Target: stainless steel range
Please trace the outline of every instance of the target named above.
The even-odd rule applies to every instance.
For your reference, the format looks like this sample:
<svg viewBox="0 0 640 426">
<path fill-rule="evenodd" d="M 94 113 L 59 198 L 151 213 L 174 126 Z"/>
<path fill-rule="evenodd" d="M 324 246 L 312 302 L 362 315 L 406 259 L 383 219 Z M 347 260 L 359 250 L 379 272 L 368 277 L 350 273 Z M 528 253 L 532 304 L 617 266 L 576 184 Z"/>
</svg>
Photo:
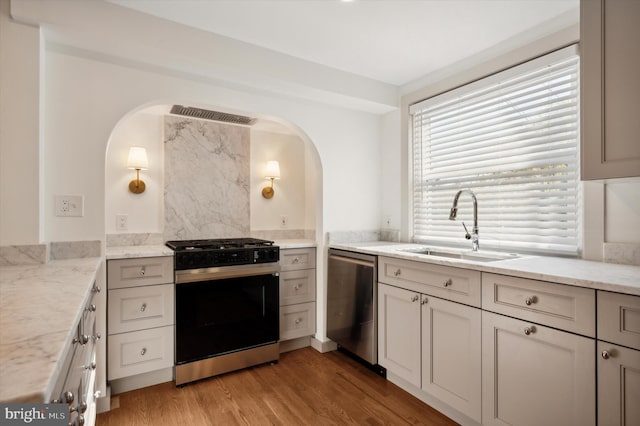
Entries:
<svg viewBox="0 0 640 426">
<path fill-rule="evenodd" d="M 175 349 L 176 353 L 176 386 L 215 375 L 279 359 L 279 248 L 271 241 L 249 238 L 231 239 L 167 241 L 166 245 L 175 251 L 176 315 Z"/>
</svg>

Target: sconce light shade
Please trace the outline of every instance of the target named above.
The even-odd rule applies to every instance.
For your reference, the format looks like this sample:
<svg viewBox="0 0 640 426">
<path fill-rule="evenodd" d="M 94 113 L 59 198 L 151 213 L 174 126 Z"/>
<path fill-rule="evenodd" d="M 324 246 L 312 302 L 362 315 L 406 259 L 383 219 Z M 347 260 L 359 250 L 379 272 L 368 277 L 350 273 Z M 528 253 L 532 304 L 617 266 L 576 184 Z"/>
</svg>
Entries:
<svg viewBox="0 0 640 426">
<path fill-rule="evenodd" d="M 142 147 L 130 147 L 127 165 L 129 169 L 136 169 L 136 178 L 129 183 L 129 189 L 132 193 L 139 194 L 145 191 L 146 187 L 145 183 L 139 177 L 140 170 L 148 170 L 148 161 L 146 149 Z"/>
<path fill-rule="evenodd" d="M 128 161 L 127 166 L 129 169 L 148 170 L 148 160 L 146 150 L 144 147 L 131 147 L 129 151 Z"/>
<path fill-rule="evenodd" d="M 279 162 L 277 161 L 268 161 L 267 164 L 266 170 L 265 179 L 280 179 L 280 171 Z"/>
<path fill-rule="evenodd" d="M 274 180 L 280 179 L 280 169 L 278 161 L 268 161 L 266 166 L 265 179 L 270 180 L 272 185 L 262 188 L 262 194 L 264 198 L 271 199 L 274 195 L 274 190 L 273 186 Z"/>
</svg>

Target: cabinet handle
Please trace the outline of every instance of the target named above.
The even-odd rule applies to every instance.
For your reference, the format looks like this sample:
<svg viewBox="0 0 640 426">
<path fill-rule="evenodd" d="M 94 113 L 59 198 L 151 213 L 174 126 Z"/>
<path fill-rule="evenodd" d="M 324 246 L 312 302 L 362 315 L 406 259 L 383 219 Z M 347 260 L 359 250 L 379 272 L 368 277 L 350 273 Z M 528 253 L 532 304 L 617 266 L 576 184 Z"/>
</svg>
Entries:
<svg viewBox="0 0 640 426">
<path fill-rule="evenodd" d="M 414 302 L 418 301 L 419 297 L 418 295 L 414 295 L 413 297 L 412 295 L 411 301 Z"/>
<path fill-rule="evenodd" d="M 147 305 L 146 303 L 143 303 L 140 308 L 140 312 L 145 312 Z"/>
<path fill-rule="evenodd" d="M 144 276 L 146 272 L 146 270 L 144 266 L 142 268 L 141 266 L 140 275 L 143 276 Z"/>
<path fill-rule="evenodd" d="M 146 347 L 143 347 L 140 353 L 142 357 L 143 356 L 145 355 L 147 351 Z"/>
<path fill-rule="evenodd" d="M 97 308 L 95 304 L 90 304 L 85 310 L 89 312 L 95 312 Z"/>
<path fill-rule="evenodd" d="M 89 336 L 87 335 L 82 335 L 77 338 L 74 338 L 72 342 L 73 344 L 78 343 L 79 343 L 82 345 L 83 345 L 87 344 L 89 340 Z"/>
<path fill-rule="evenodd" d="M 294 291 L 295 289 L 296 291 L 300 289 L 301 287 L 301 285 L 300 284 L 296 284 L 294 287 Z"/>
<path fill-rule="evenodd" d="M 534 326 L 529 326 L 531 327 L 525 327 L 524 329 L 524 333 L 525 335 L 529 335 L 533 333 L 535 333 L 536 330 Z"/>
<path fill-rule="evenodd" d="M 293 259 L 292 263 L 299 263 L 299 259 L 297 256 Z"/>
<path fill-rule="evenodd" d="M 295 324 L 298 325 L 302 320 L 301 318 L 297 318 L 295 321 Z"/>
<path fill-rule="evenodd" d="M 610 358 L 612 355 L 612 353 L 607 350 L 603 350 L 601 354 L 602 358 L 606 360 Z"/>
<path fill-rule="evenodd" d="M 393 275 L 397 277 L 401 275 L 401 269 L 397 269 L 394 273 L 393 271 Z"/>
<path fill-rule="evenodd" d="M 530 297 L 526 298 L 525 303 L 525 304 L 529 306 L 537 302 L 537 297 L 535 296 Z"/>
<path fill-rule="evenodd" d="M 98 286 L 94 284 L 93 289 L 92 287 L 92 292 L 95 293 L 99 293 L 101 292 L 101 288 Z"/>
<path fill-rule="evenodd" d="M 452 285 L 452 279 L 447 279 L 444 283 L 444 287 L 448 287 Z"/>
<path fill-rule="evenodd" d="M 426 297 L 424 297 L 421 302 L 422 305 L 424 305 L 428 303 L 428 298 Z"/>
</svg>

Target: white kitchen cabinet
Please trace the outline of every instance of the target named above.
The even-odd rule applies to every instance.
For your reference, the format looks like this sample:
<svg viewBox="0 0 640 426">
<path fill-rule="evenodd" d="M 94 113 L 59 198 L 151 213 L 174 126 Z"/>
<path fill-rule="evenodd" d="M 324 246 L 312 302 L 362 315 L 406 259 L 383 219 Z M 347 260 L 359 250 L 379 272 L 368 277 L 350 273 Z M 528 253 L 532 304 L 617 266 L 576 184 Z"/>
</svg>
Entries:
<svg viewBox="0 0 640 426">
<path fill-rule="evenodd" d="M 617 425 L 640 425 L 640 351 L 600 341 L 598 345 L 597 363 L 598 373 L 598 425 L 602 426 Z"/>
<path fill-rule="evenodd" d="M 394 374 L 419 388 L 421 384 L 421 343 L 420 326 L 421 318 L 419 293 L 379 283 L 378 288 L 378 363 Z"/>
<path fill-rule="evenodd" d="M 107 377 L 116 393 L 173 380 L 174 352 L 174 301 L 175 289 L 173 273 L 173 256 L 107 260 L 108 310 L 108 368 Z"/>
<path fill-rule="evenodd" d="M 422 338 L 421 342 L 422 366 L 422 390 L 442 401 L 476 421 L 481 423 L 481 372 L 481 331 L 481 309 L 429 296 L 421 295 Z"/>
<path fill-rule="evenodd" d="M 482 316 L 482 371 L 483 391 L 482 424 L 487 425 L 515 425 L 524 426 L 555 425 L 595 425 L 596 414 L 595 361 L 593 356 L 595 349 L 595 340 L 521 320 L 483 311 Z"/>
<path fill-rule="evenodd" d="M 581 0 L 580 5 L 581 101 L 581 148 L 582 162 L 581 171 L 583 180 L 634 177 L 640 176 L 640 121 L 637 114 L 640 109 L 640 39 L 640 2 L 636 0 Z"/>
<path fill-rule="evenodd" d="M 598 384 L 598 422 L 599 426 L 618 425 L 640 425 L 640 297 L 604 291 L 597 291 L 598 313 L 598 346 L 597 350 Z"/>
<path fill-rule="evenodd" d="M 280 342 L 286 342 L 314 335 L 316 328 L 316 279 L 315 259 L 316 251 L 314 247 L 308 248 L 284 249 L 280 250 L 280 265 L 281 269 L 279 281 L 280 307 Z M 285 346 L 281 346 L 281 350 L 295 349 L 302 346 L 290 343 Z"/>
</svg>

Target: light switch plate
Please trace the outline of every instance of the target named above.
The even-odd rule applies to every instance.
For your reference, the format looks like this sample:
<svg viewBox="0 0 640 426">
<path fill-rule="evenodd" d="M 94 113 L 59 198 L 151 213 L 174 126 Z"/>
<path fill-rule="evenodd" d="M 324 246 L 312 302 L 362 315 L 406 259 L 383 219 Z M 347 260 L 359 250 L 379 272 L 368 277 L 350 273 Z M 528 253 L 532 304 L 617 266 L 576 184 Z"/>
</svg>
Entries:
<svg viewBox="0 0 640 426">
<path fill-rule="evenodd" d="M 61 217 L 80 217 L 84 216 L 84 195 L 55 195 L 55 215 Z"/>
</svg>

